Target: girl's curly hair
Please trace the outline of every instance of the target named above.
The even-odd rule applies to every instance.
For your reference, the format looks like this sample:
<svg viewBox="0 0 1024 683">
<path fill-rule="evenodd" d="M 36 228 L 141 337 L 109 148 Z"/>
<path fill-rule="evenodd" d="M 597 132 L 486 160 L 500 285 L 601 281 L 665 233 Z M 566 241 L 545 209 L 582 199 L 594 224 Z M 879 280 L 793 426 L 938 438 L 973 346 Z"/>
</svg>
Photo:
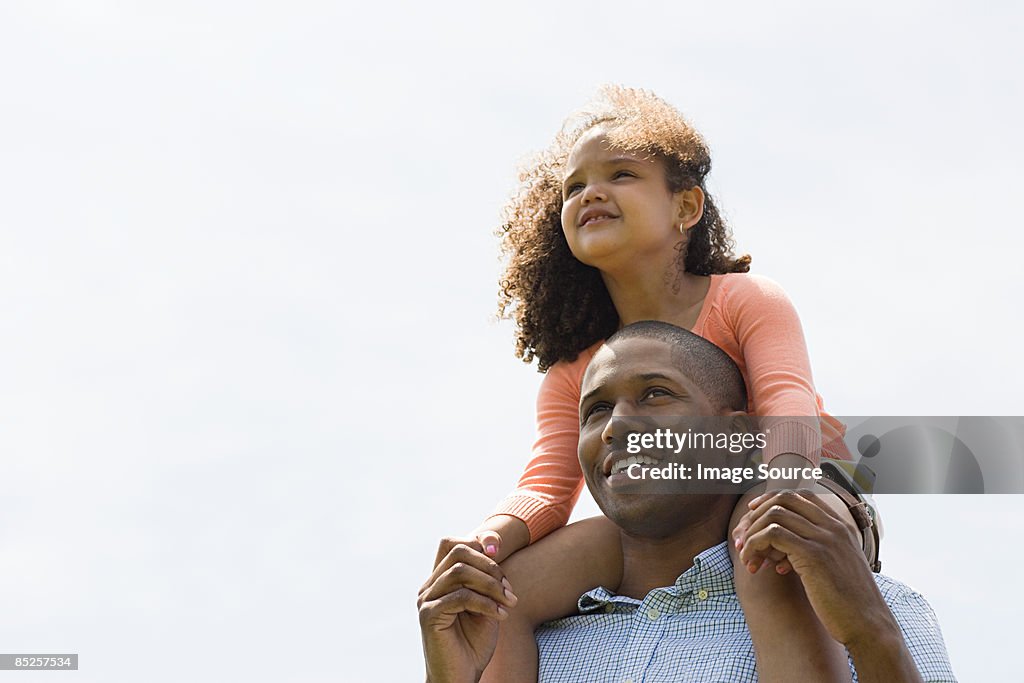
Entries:
<svg viewBox="0 0 1024 683">
<path fill-rule="evenodd" d="M 749 271 L 750 255 L 734 256 L 732 235 L 705 187 L 705 179 L 711 168 L 710 152 L 703 138 L 675 108 L 648 91 L 605 85 L 591 106 L 567 119 L 551 146 L 533 157 L 520 172 L 520 188 L 504 209 L 504 226 L 498 231 L 503 253 L 509 257 L 508 266 L 500 282 L 499 317 L 513 318 L 516 324 L 516 355 L 529 364 L 536 357 L 541 373 L 560 360 L 573 361 L 581 351 L 614 333 L 620 320 L 598 270 L 577 260 L 571 253 L 561 226 L 562 182 L 571 149 L 584 132 L 598 124 L 608 124 L 607 138 L 611 146 L 625 151 L 644 152 L 664 163 L 669 190 L 674 193 L 697 186 L 705 193 L 703 216 L 689 231 L 688 246 L 679 253 L 679 265 L 687 272 L 702 275 Z"/>
</svg>

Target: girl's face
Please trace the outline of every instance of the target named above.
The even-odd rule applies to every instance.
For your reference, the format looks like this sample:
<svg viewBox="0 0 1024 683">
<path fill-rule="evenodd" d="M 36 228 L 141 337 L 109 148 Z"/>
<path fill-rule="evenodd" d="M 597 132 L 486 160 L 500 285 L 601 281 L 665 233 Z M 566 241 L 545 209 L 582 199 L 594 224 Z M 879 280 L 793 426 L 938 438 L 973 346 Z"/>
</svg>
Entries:
<svg viewBox="0 0 1024 683">
<path fill-rule="evenodd" d="M 642 262 L 652 265 L 650 257 L 676 259 L 675 245 L 686 238 L 679 231 L 680 222 L 690 228 L 700 217 L 699 212 L 694 219 L 691 203 L 687 199 L 687 192 L 673 193 L 668 190 L 663 162 L 635 153 L 609 147 L 604 126 L 597 126 L 585 132 L 571 151 L 563 184 L 562 227 L 572 254 L 583 263 L 608 271 Z"/>
</svg>

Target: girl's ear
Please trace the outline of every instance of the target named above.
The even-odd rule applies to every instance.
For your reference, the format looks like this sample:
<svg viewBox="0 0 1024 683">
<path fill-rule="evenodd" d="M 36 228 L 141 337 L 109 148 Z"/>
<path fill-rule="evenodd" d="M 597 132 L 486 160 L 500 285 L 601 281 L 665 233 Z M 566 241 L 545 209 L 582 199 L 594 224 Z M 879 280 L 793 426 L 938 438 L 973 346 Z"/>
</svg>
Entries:
<svg viewBox="0 0 1024 683">
<path fill-rule="evenodd" d="M 696 186 L 687 190 L 683 190 L 677 193 L 678 208 L 678 219 L 677 223 L 684 229 L 689 229 L 698 223 L 701 219 L 703 215 L 705 194 L 700 187 Z"/>
</svg>

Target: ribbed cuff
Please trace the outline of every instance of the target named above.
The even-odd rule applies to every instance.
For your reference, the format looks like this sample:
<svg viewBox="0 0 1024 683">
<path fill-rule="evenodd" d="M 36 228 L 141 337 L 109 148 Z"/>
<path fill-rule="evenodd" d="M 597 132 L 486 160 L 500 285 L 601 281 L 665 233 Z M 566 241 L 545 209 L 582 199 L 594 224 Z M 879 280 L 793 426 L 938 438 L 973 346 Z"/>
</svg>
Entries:
<svg viewBox="0 0 1024 683">
<path fill-rule="evenodd" d="M 546 501 L 531 496 L 521 495 L 512 495 L 503 500 L 490 517 L 498 515 L 509 515 L 517 518 L 525 523 L 529 531 L 531 544 L 567 523 L 568 517 L 559 508 Z"/>
<path fill-rule="evenodd" d="M 816 467 L 820 464 L 821 454 L 821 438 L 819 430 L 809 424 L 806 418 L 802 420 L 776 422 L 775 419 L 769 419 L 765 425 L 767 432 L 766 446 L 763 451 L 764 455 L 764 462 L 769 463 L 776 457 L 785 453 L 793 453 L 805 458 Z"/>
</svg>

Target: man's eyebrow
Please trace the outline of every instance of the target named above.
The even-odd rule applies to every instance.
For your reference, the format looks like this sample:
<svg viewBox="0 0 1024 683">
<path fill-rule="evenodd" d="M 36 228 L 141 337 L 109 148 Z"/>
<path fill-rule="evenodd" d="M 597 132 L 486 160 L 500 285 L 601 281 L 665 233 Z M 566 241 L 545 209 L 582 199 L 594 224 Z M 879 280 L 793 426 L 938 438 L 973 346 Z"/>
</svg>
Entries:
<svg viewBox="0 0 1024 683">
<path fill-rule="evenodd" d="M 654 379 L 661 379 L 671 381 L 677 381 L 674 379 L 664 374 L 656 372 L 650 373 L 644 373 L 639 375 L 640 378 L 646 381 Z"/>
<path fill-rule="evenodd" d="M 673 382 L 677 382 L 678 380 L 659 372 L 651 372 L 647 373 L 641 373 L 635 377 L 644 382 L 658 379 Z M 603 390 L 603 385 L 599 385 L 582 396 L 580 400 L 580 406 L 584 404 L 594 396 Z"/>
<path fill-rule="evenodd" d="M 581 397 L 580 402 L 580 407 L 584 404 L 589 400 L 595 395 L 599 393 L 603 388 L 602 386 L 598 386 L 585 394 Z"/>
</svg>

